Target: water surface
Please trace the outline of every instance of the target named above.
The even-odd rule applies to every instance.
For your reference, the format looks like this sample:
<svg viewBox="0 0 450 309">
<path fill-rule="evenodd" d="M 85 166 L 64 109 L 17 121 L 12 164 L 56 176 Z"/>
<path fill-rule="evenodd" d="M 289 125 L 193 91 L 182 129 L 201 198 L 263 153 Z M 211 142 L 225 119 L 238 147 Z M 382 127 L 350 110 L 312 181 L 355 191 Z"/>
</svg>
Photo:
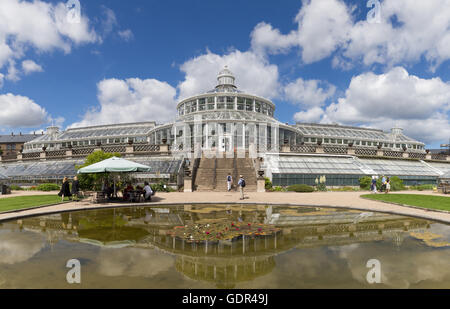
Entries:
<svg viewBox="0 0 450 309">
<path fill-rule="evenodd" d="M 163 207 L 134 207 L 64 213 L 4 222 L 0 225 L 0 288 L 450 288 L 450 226 L 427 220 L 388 214 L 329 208 L 252 205 L 180 205 Z M 81 264 L 81 284 L 69 284 L 65 277 L 70 269 L 65 266 L 69 259 L 78 259 Z M 381 284 L 369 284 L 365 278 L 370 269 L 365 266 L 370 259 L 378 259 L 381 265 Z"/>
</svg>

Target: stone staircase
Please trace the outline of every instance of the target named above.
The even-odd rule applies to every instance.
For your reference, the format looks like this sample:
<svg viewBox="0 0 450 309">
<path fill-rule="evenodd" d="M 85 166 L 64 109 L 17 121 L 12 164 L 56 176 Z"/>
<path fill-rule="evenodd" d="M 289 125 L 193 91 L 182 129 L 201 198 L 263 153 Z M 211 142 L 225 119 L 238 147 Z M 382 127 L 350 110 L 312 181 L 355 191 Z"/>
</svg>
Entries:
<svg viewBox="0 0 450 309">
<path fill-rule="evenodd" d="M 243 175 L 246 183 L 246 187 L 244 189 L 245 191 L 256 192 L 257 186 L 257 181 L 256 172 L 252 162 L 252 158 L 237 158 L 236 161 L 236 167 L 237 175 L 235 179 L 236 179 L 236 184 L 239 179 L 239 175 Z"/>
<path fill-rule="evenodd" d="M 227 191 L 227 178 L 229 172 L 233 178 L 233 182 L 235 186 L 237 182 L 236 177 L 234 174 L 234 159 L 232 158 L 219 158 L 217 159 L 216 180 L 216 186 L 214 190 L 215 191 Z"/>
<path fill-rule="evenodd" d="M 198 191 L 210 191 L 214 190 L 215 186 L 215 181 L 216 173 L 215 175 L 216 163 L 216 158 L 208 158 L 202 157 L 197 171 L 194 188 Z"/>
<path fill-rule="evenodd" d="M 207 191 L 226 192 L 227 188 L 227 179 L 228 173 L 231 173 L 233 180 L 233 190 L 237 190 L 237 183 L 239 179 L 239 175 L 243 175 L 246 181 L 245 191 L 256 191 L 256 174 L 251 158 L 207 158 L 203 157 L 201 160 L 197 171 L 197 175 L 195 183 L 197 191 Z"/>
</svg>

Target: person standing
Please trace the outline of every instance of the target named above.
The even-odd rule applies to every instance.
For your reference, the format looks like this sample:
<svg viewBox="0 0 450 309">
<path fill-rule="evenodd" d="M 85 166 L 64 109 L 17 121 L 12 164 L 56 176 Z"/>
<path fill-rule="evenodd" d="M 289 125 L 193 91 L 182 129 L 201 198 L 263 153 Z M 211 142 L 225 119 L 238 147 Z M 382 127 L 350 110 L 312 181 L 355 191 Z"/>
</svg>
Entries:
<svg viewBox="0 0 450 309">
<path fill-rule="evenodd" d="M 380 190 L 381 192 L 386 189 L 386 176 L 383 176 L 381 182 L 381 188 Z"/>
<path fill-rule="evenodd" d="M 385 194 L 388 194 L 390 191 L 391 187 L 389 177 L 386 182 Z"/>
<path fill-rule="evenodd" d="M 75 176 L 72 183 L 72 188 L 71 193 L 73 197 L 72 198 L 73 200 L 78 201 L 79 201 L 79 182 L 77 176 Z"/>
<path fill-rule="evenodd" d="M 240 200 L 244 200 L 244 188 L 246 185 L 245 180 L 243 176 L 244 175 L 240 175 L 240 180 L 239 178 L 238 184 L 240 192 Z"/>
<path fill-rule="evenodd" d="M 232 175 L 231 177 L 230 173 L 228 173 L 227 180 L 227 190 L 229 191 L 231 190 L 232 182 Z"/>
<path fill-rule="evenodd" d="M 69 199 L 69 201 L 71 197 L 70 186 L 67 177 L 64 177 L 63 180 L 62 186 L 60 192 L 57 194 L 62 197 L 62 201 L 64 201 L 64 197 L 66 197 L 66 195 Z"/>
</svg>

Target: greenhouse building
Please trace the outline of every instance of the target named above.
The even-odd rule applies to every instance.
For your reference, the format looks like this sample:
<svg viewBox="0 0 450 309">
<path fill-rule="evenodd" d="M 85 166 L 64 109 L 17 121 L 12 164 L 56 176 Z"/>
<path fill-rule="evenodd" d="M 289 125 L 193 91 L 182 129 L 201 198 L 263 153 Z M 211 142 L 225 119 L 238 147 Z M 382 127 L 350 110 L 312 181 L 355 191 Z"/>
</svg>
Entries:
<svg viewBox="0 0 450 309">
<path fill-rule="evenodd" d="M 159 125 L 151 119 L 147 122 L 103 125 L 80 128 L 72 128 L 62 131 L 57 127 L 49 127 L 45 133 L 26 143 L 17 158 L 3 158 L 0 162 L 0 173 L 9 177 L 10 182 L 24 185 L 42 182 L 59 181 L 63 177 L 74 177 L 77 165 L 83 164 L 87 155 L 97 150 L 119 153 L 128 159 L 151 166 L 151 172 L 135 176 L 152 181 L 164 180 L 175 187 L 184 185 L 186 190 L 215 190 L 219 188 L 229 172 L 236 178 L 241 174 L 245 175 L 250 190 L 256 190 L 257 179 L 263 175 L 270 178 L 274 185 L 284 186 L 302 183 L 314 185 L 317 177 L 326 176 L 328 186 L 357 186 L 361 176 L 399 176 L 406 185 L 436 183 L 437 178 L 450 170 L 450 157 L 442 154 L 428 153 L 424 144 L 405 135 L 401 128 L 394 128 L 387 132 L 376 129 L 328 124 L 302 123 L 290 124 L 280 122 L 274 117 L 276 105 L 268 99 L 242 91 L 237 87 L 235 75 L 226 67 L 218 73 L 216 88 L 178 102 L 176 121 Z M 186 188 L 185 178 L 191 179 Z"/>
</svg>

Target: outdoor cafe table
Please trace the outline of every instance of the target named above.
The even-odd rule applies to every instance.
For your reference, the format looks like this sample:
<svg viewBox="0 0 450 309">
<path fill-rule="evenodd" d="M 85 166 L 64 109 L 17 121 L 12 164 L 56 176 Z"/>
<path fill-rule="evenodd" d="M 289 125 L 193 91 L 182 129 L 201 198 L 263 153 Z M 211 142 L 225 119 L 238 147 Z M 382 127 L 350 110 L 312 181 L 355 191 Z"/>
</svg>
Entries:
<svg viewBox="0 0 450 309">
<path fill-rule="evenodd" d="M 144 191 L 142 190 L 131 190 L 133 191 L 128 191 L 129 196 L 128 200 L 132 202 L 140 202 L 141 198 L 141 194 L 142 196 L 144 195 Z"/>
</svg>

